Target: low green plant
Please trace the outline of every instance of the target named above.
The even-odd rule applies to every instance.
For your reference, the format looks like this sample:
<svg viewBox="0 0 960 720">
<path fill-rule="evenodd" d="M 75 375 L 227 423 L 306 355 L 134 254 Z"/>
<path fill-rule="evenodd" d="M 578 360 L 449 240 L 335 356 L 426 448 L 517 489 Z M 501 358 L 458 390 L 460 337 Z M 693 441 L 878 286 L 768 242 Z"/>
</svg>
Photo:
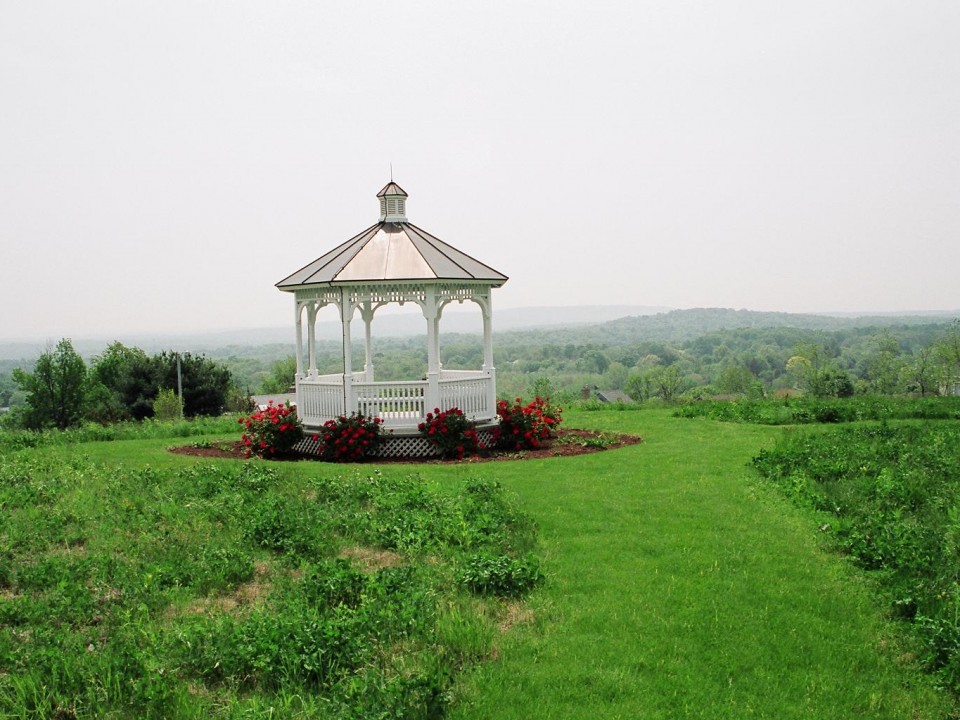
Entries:
<svg viewBox="0 0 960 720">
<path fill-rule="evenodd" d="M 539 562 L 534 556 L 526 555 L 518 558 L 507 555 L 476 554 L 468 558 L 459 572 L 459 580 L 474 593 L 502 597 L 515 597 L 530 591 L 542 581 Z"/>
<path fill-rule="evenodd" d="M 555 445 L 559 446 L 570 445 L 592 448 L 605 449 L 617 443 L 618 439 L 615 434 L 603 432 L 596 435 L 580 435 L 573 433 L 559 436 L 555 441 Z"/>
<path fill-rule="evenodd" d="M 529 553 L 536 547 L 536 529 L 512 496 L 496 483 L 475 479 L 445 490 L 416 474 L 335 475 L 323 463 L 205 463 L 179 457 L 170 465 L 134 462 L 143 446 L 128 444 L 130 463 L 102 466 L 67 447 L 0 455 L 0 505 L 5 513 L 0 543 L 0 717 L 189 717 L 240 718 L 276 716 L 295 717 L 444 717 L 452 701 L 454 681 L 470 666 L 488 657 L 502 635 L 493 623 L 499 606 L 493 597 L 475 597 L 455 580 L 463 555 Z"/>
</svg>

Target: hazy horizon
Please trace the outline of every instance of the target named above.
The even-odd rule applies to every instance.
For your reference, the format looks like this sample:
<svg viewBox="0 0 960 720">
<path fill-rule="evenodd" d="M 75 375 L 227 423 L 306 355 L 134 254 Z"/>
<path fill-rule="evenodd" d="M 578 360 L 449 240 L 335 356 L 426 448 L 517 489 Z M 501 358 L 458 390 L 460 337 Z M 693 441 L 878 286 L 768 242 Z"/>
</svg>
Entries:
<svg viewBox="0 0 960 720">
<path fill-rule="evenodd" d="M 392 176 L 407 192 L 410 221 L 511 277 L 494 295 L 494 312 L 525 307 L 626 305 L 820 314 L 949 313 L 960 306 L 960 55 L 960 4 L 945 0 L 913 2 L 654 3 L 491 2 L 478 6 L 376 2 L 340 6 L 305 2 L 215 5 L 174 0 L 159 4 L 41 0 L 5 5 L 0 31 L 0 174 L 1 340 L 195 333 L 293 325 L 293 300 L 273 284 L 378 220 L 376 193 Z"/>
<path fill-rule="evenodd" d="M 740 308 L 677 308 L 646 306 L 533 306 L 520 308 L 500 308 L 493 327 L 496 333 L 610 322 L 628 317 L 657 315 L 680 311 L 713 310 L 848 319 L 930 318 L 932 322 L 960 320 L 960 308 L 951 310 L 850 313 L 846 312 L 788 313 L 773 310 L 757 311 Z M 257 345 L 275 342 L 294 344 L 295 336 L 293 325 L 276 324 L 268 326 L 252 326 L 237 328 L 212 328 L 178 332 L 153 332 L 148 329 L 117 333 L 79 335 L 0 338 L 0 349 L 29 345 L 36 353 L 52 348 L 63 336 L 84 346 L 99 345 L 103 347 L 116 341 L 135 345 L 139 343 L 165 347 L 171 342 L 199 343 L 204 349 L 227 346 L 232 344 Z M 426 333 L 420 323 L 422 317 L 416 308 L 408 312 L 387 312 L 377 314 L 373 333 L 379 337 L 404 337 Z M 442 332 L 482 334 L 480 311 L 454 309 L 444 313 Z M 317 340 L 340 339 L 341 328 L 334 312 L 318 315 Z M 362 330 L 362 322 L 357 316 L 352 323 L 355 340 Z M 572 315 L 557 316 L 556 311 L 573 310 Z M 193 352 L 198 350 L 185 345 L 180 349 Z M 251 333 L 251 340 L 246 340 L 242 333 Z M 616 312 L 628 308 L 627 312 Z"/>
</svg>

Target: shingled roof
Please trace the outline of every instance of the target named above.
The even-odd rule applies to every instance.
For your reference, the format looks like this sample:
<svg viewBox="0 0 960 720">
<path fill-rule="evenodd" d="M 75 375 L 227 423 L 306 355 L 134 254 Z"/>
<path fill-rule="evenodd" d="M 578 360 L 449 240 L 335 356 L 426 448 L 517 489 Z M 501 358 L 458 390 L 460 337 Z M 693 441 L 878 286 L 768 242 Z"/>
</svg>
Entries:
<svg viewBox="0 0 960 720">
<path fill-rule="evenodd" d="M 509 278 L 405 220 L 405 200 L 407 193 L 391 180 L 377 195 L 381 203 L 381 220 L 279 282 L 276 287 L 287 292 L 303 286 L 353 284 L 371 282 L 415 281 L 443 281 L 476 282 L 498 287 Z M 394 198 L 397 204 L 385 204 Z"/>
</svg>

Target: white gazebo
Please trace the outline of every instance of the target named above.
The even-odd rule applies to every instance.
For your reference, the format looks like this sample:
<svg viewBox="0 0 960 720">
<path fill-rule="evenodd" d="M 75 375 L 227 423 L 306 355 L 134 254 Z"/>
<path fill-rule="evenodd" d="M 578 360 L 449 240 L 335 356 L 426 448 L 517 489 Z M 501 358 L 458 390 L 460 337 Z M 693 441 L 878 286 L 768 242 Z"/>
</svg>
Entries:
<svg viewBox="0 0 960 720">
<path fill-rule="evenodd" d="M 406 192 L 391 180 L 377 195 L 381 212 L 378 222 L 279 282 L 276 288 L 294 294 L 297 349 L 296 398 L 299 415 L 307 429 L 320 427 L 326 420 L 354 413 L 380 418 L 386 431 L 396 436 L 413 436 L 428 411 L 457 407 L 478 424 L 496 421 L 496 392 L 493 356 L 491 290 L 502 285 L 508 278 L 406 220 Z M 421 308 L 426 327 L 427 365 L 425 376 L 397 382 L 377 382 L 374 374 L 371 325 L 375 312 L 386 305 L 414 302 Z M 447 304 L 473 301 L 481 309 L 483 328 L 483 366 L 472 370 L 447 370 L 442 367 L 440 348 L 440 318 Z M 328 305 L 337 307 L 342 327 L 343 373 L 319 375 L 316 360 L 316 327 L 318 311 Z M 364 323 L 365 362 L 362 371 L 353 371 L 351 321 L 357 312 Z"/>
</svg>

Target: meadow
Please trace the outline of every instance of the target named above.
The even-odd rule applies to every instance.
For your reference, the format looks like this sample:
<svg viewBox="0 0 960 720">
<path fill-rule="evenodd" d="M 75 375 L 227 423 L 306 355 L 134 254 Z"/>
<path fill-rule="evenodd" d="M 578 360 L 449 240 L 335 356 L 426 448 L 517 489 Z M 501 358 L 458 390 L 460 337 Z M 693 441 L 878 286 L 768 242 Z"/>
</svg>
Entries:
<svg viewBox="0 0 960 720">
<path fill-rule="evenodd" d="M 644 443 L 589 455 L 500 462 L 349 467 L 316 462 L 216 461 L 173 455 L 170 446 L 237 438 L 237 430 L 211 423 L 198 437 L 128 430 L 113 437 L 50 439 L 0 452 L 0 717 L 127 717 L 586 718 L 949 718 L 957 713 L 945 676 L 930 673 L 925 641 L 900 620 L 870 567 L 838 551 L 838 532 L 823 531 L 825 506 L 759 473 L 757 459 L 793 451 L 792 488 L 806 472 L 791 445 L 796 429 L 675 416 L 671 409 L 566 411 L 565 426 L 641 435 Z"/>
</svg>

